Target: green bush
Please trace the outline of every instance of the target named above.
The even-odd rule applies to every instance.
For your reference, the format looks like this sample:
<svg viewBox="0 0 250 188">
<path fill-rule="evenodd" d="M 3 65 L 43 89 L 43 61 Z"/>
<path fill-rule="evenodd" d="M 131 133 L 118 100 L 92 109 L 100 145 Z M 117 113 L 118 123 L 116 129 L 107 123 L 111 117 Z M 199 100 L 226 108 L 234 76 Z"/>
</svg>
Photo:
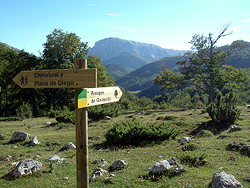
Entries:
<svg viewBox="0 0 250 188">
<path fill-rule="evenodd" d="M 181 156 L 180 155 L 180 160 L 182 164 L 188 165 L 192 167 L 204 166 L 206 163 L 207 162 L 205 158 L 205 154 L 199 155 L 201 156 L 196 155 L 192 155 L 192 156 L 189 154 L 185 154 Z"/>
<path fill-rule="evenodd" d="M 208 130 L 203 130 L 199 132 L 197 136 L 198 138 L 205 137 L 213 137 L 214 136 L 212 132 Z"/>
<path fill-rule="evenodd" d="M 223 98 L 221 93 L 219 94 L 218 95 L 216 99 L 216 103 L 210 103 L 207 108 L 207 111 L 210 117 L 214 123 L 231 124 L 235 122 L 240 116 L 240 112 L 237 108 L 235 104 L 236 102 L 236 97 L 233 91 L 232 90 L 224 97 Z"/>
<path fill-rule="evenodd" d="M 18 117 L 20 117 L 24 119 L 27 118 L 31 118 L 32 116 L 32 108 L 30 104 L 22 102 L 24 103 L 16 109 L 16 113 Z"/>
<path fill-rule="evenodd" d="M 106 140 L 109 144 L 118 145 L 132 145 L 136 146 L 156 141 L 161 141 L 169 139 L 173 139 L 179 134 L 179 130 L 164 122 L 160 123 L 160 124 L 148 122 L 149 123 L 144 123 L 135 118 L 132 118 L 132 119 L 118 123 L 117 123 L 110 129 L 108 131 L 105 135 Z"/>
<path fill-rule="evenodd" d="M 61 112 L 57 115 L 56 115 L 55 119 L 60 123 L 70 123 L 75 124 L 75 111 L 71 111 L 67 109 L 63 111 L 59 111 Z"/>
<path fill-rule="evenodd" d="M 88 115 L 89 119 L 96 121 L 101 120 L 99 119 L 104 119 L 105 117 L 106 116 L 115 117 L 119 116 L 119 110 L 118 105 L 114 103 L 115 104 L 109 104 L 94 106 L 88 108 Z"/>
</svg>

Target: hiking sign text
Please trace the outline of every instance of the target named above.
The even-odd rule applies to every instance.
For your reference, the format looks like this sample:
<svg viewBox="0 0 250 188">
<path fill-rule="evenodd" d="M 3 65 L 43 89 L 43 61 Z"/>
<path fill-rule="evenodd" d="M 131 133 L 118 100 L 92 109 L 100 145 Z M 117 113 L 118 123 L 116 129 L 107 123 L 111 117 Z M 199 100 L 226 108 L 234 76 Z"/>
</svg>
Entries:
<svg viewBox="0 0 250 188">
<path fill-rule="evenodd" d="M 13 78 L 13 81 L 22 88 L 76 88 L 95 87 L 95 85 L 97 81 L 97 70 L 95 69 L 80 69 L 82 70 L 76 69 L 69 69 L 71 70 L 65 69 L 58 69 L 54 70 L 42 70 L 26 71 L 22 71 L 17 75 Z"/>
<path fill-rule="evenodd" d="M 108 103 L 117 102 L 119 101 L 123 93 L 122 92 L 118 86 L 114 86 L 116 87 L 106 87 L 94 88 L 78 89 L 78 108 L 83 108 L 96 105 L 104 104 Z"/>
</svg>

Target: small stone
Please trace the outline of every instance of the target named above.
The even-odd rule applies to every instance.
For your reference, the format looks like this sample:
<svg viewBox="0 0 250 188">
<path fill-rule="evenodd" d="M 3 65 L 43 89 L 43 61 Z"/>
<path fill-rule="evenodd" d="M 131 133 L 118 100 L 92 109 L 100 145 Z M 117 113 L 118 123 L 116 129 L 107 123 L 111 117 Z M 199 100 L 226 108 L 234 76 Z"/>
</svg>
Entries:
<svg viewBox="0 0 250 188">
<path fill-rule="evenodd" d="M 180 139 L 180 142 L 188 142 L 192 139 L 189 137 L 184 137 Z"/>
<path fill-rule="evenodd" d="M 108 164 L 105 160 L 99 167 L 100 168 L 105 167 L 103 166 L 108 166 Z"/>
<path fill-rule="evenodd" d="M 34 136 L 31 142 L 30 141 L 30 146 L 34 146 L 40 144 L 40 143 L 37 138 L 37 136 Z"/>
<path fill-rule="evenodd" d="M 100 136 L 98 136 L 94 138 L 96 139 L 94 140 L 99 140 L 100 138 Z"/>
<path fill-rule="evenodd" d="M 114 169 L 118 169 L 123 168 L 129 165 L 123 160 L 118 160 L 116 161 L 110 166 Z"/>
<path fill-rule="evenodd" d="M 36 155 L 35 158 L 40 158 L 40 156 L 38 155 Z"/>
<path fill-rule="evenodd" d="M 70 143 L 65 144 L 61 150 L 72 149 L 76 148 L 76 147 L 72 142 L 68 142 Z"/>
<path fill-rule="evenodd" d="M 106 121 L 107 120 L 111 120 L 112 118 L 109 116 L 105 116 Z"/>
<path fill-rule="evenodd" d="M 19 148 L 17 146 L 13 146 L 13 148 Z"/>
<path fill-rule="evenodd" d="M 66 177 L 63 177 L 62 180 L 68 180 L 70 178 Z"/>
<path fill-rule="evenodd" d="M 90 178 L 89 177 L 90 181 L 92 181 L 106 173 L 107 173 L 107 171 L 101 168 L 97 168 L 93 173 L 91 177 Z"/>
<path fill-rule="evenodd" d="M 95 164 L 99 163 L 105 160 L 103 159 L 96 159 L 91 163 Z"/>
</svg>

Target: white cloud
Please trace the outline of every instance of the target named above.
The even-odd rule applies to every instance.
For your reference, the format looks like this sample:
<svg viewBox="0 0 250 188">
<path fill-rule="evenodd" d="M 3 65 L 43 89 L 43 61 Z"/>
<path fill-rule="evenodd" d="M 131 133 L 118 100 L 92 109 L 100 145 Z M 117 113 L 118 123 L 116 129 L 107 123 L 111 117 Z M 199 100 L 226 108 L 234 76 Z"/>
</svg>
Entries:
<svg viewBox="0 0 250 188">
<path fill-rule="evenodd" d="M 129 29 L 128 30 L 128 31 L 133 32 L 135 32 L 135 30 Z"/>
<path fill-rule="evenodd" d="M 246 19 L 248 20 L 241 20 L 244 22 L 250 22 L 250 19 Z"/>
<path fill-rule="evenodd" d="M 115 14 L 107 13 L 106 14 L 106 15 L 119 17 L 123 17 L 124 15 Z"/>
<path fill-rule="evenodd" d="M 158 29 L 155 27 L 150 27 L 153 29 Z"/>
<path fill-rule="evenodd" d="M 228 30 L 229 31 L 237 32 L 238 30 L 242 28 L 243 27 L 229 27 Z"/>
<path fill-rule="evenodd" d="M 119 29 L 125 29 L 123 27 L 119 27 L 115 26 L 112 28 Z"/>
<path fill-rule="evenodd" d="M 223 20 L 226 20 L 228 18 L 224 17 Z"/>
<path fill-rule="evenodd" d="M 97 5 L 91 4 L 85 4 L 88 6 L 95 6 Z"/>
</svg>

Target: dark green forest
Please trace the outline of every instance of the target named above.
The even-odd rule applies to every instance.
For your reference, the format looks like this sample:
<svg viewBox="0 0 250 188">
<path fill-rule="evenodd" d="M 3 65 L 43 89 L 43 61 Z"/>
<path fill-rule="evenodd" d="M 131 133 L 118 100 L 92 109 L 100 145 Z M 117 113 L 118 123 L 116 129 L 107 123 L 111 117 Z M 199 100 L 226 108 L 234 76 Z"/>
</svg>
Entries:
<svg viewBox="0 0 250 188">
<path fill-rule="evenodd" d="M 131 110 L 136 111 L 153 110 L 171 108 L 205 108 L 211 101 L 207 92 L 194 86 L 201 81 L 198 80 L 192 84 L 185 84 L 173 85 L 176 87 L 167 87 L 159 91 L 167 80 L 159 81 L 158 86 L 153 84 L 154 79 L 162 73 L 159 72 L 165 70 L 164 74 L 180 80 L 180 74 L 179 69 L 181 64 L 177 62 L 184 61 L 187 56 L 181 56 L 167 57 L 152 63 L 147 64 L 140 68 L 115 81 L 116 80 L 107 73 L 107 68 L 102 64 L 102 60 L 98 56 L 92 55 L 88 55 L 88 44 L 81 42 L 81 39 L 74 33 L 65 32 L 59 29 L 55 29 L 47 36 L 47 40 L 43 45 L 44 49 L 39 57 L 24 51 L 13 48 L 3 43 L 0 43 L 0 85 L 1 89 L 0 102 L 0 116 L 4 117 L 17 116 L 24 118 L 28 117 L 51 116 L 64 116 L 60 118 L 70 115 L 61 112 L 66 112 L 73 113 L 75 107 L 74 102 L 74 89 L 22 89 L 11 80 L 21 71 L 32 70 L 57 69 L 74 69 L 74 58 L 88 58 L 88 68 L 96 68 L 98 73 L 98 87 L 112 86 L 116 84 L 122 88 L 124 94 L 119 102 L 111 104 L 92 107 L 89 108 L 89 117 L 93 119 L 100 119 L 108 115 L 113 116 L 117 116 L 121 110 Z M 232 47 L 238 42 L 219 48 L 214 48 L 217 59 L 221 58 L 226 63 L 220 68 L 221 81 L 226 80 L 227 71 L 231 71 L 234 77 L 229 79 L 234 79 L 244 77 L 240 82 L 233 84 L 224 84 L 220 82 L 214 91 L 214 99 L 219 94 L 226 95 L 233 88 L 236 95 L 238 105 L 241 105 L 250 103 L 250 86 L 249 82 L 250 70 L 250 48 L 249 43 L 242 41 L 238 41 L 245 46 L 239 49 L 237 45 L 232 51 Z M 189 54 L 188 58 L 197 63 L 197 56 L 200 51 Z M 142 90 L 139 94 L 135 95 L 130 91 L 137 91 Z M 186 80 L 192 80 L 193 78 L 187 76 Z M 222 67 L 225 65 L 230 65 L 233 67 Z M 168 68 L 163 69 L 164 66 Z M 70 117 L 67 118 L 71 121 Z"/>
</svg>

